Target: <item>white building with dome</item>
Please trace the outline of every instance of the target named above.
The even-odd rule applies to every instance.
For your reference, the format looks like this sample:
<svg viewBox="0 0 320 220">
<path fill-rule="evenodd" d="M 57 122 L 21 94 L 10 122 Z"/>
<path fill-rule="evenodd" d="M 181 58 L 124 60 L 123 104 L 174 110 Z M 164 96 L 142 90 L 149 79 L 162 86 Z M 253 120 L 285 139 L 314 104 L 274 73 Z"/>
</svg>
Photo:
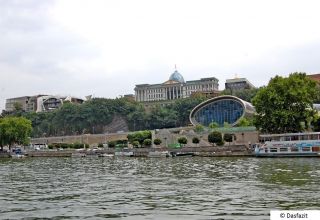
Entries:
<svg viewBox="0 0 320 220">
<path fill-rule="evenodd" d="M 193 93 L 200 93 L 205 94 L 211 96 L 215 96 L 218 92 L 218 86 L 219 88 L 218 80 L 214 77 L 206 78 L 202 78 L 199 80 L 185 81 L 182 75 L 176 70 L 169 76 L 169 80 L 161 84 L 140 84 L 136 85 L 135 89 L 135 100 L 139 102 L 145 102 L 145 104 L 153 102 L 164 102 L 162 103 L 170 102 L 177 99 L 190 97 Z"/>
</svg>

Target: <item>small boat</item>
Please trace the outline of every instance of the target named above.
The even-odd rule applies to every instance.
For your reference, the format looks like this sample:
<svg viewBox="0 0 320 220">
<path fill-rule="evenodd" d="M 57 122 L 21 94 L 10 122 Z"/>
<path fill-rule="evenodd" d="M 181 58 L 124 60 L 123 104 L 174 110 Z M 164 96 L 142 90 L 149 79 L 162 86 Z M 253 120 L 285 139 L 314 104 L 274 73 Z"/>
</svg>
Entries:
<svg viewBox="0 0 320 220">
<path fill-rule="evenodd" d="M 195 153 L 193 152 L 171 152 L 171 156 L 174 157 L 181 157 L 179 156 L 190 157 L 195 156 Z"/>
<path fill-rule="evenodd" d="M 82 157 L 86 157 L 86 153 L 80 152 L 74 152 L 76 153 L 72 153 L 71 157 L 78 158 Z"/>
<path fill-rule="evenodd" d="M 171 154 L 167 151 L 153 151 L 148 153 L 148 157 L 155 158 L 165 157 L 169 157 L 170 155 Z"/>
<path fill-rule="evenodd" d="M 133 157 L 134 155 L 135 154 L 131 151 L 126 152 L 124 151 L 118 151 L 120 152 L 115 152 L 114 156 L 115 155 L 116 156 L 120 156 Z"/>
<path fill-rule="evenodd" d="M 11 156 L 10 154 L 11 158 L 18 159 L 25 158 L 26 156 L 22 154 L 11 154 Z"/>
<path fill-rule="evenodd" d="M 98 157 L 114 157 L 114 155 L 112 154 L 102 153 L 104 154 L 98 154 Z"/>
<path fill-rule="evenodd" d="M 294 133 L 278 134 L 260 135 L 261 143 L 255 145 L 254 150 L 254 154 L 258 157 L 320 157 L 320 132 L 311 132 L 309 133 Z"/>
<path fill-rule="evenodd" d="M 11 154 L 10 153 L 11 158 L 19 159 L 27 157 L 26 156 L 26 154 L 19 148 L 15 149 L 14 148 Z"/>
</svg>

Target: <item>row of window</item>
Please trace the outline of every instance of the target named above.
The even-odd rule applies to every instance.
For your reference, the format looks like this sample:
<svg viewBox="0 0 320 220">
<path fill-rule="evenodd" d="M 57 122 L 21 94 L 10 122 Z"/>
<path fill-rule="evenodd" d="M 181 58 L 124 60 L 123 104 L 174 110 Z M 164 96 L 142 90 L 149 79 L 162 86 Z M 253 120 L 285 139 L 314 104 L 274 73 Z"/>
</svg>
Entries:
<svg viewBox="0 0 320 220">
<path fill-rule="evenodd" d="M 203 90 L 211 90 L 216 88 L 215 85 L 211 84 L 206 84 L 208 85 L 194 85 L 181 87 L 182 90 L 184 90 L 184 89 L 188 91 L 189 90 L 196 90 L 198 91 L 202 89 Z M 166 89 L 164 88 L 160 88 L 158 89 L 154 89 L 138 90 L 138 93 L 142 94 L 145 90 L 146 93 L 161 93 L 166 91 Z M 180 90 L 180 87 L 170 87 L 172 88 L 167 88 L 167 90 Z"/>
<path fill-rule="evenodd" d="M 222 126 L 225 122 L 232 124 L 236 122 L 243 114 L 244 110 L 243 106 L 238 102 L 233 100 L 220 100 L 213 103 L 207 105 L 203 107 L 194 114 L 195 120 L 199 123 L 205 126 L 208 126 L 211 122 L 215 122 Z"/>
</svg>

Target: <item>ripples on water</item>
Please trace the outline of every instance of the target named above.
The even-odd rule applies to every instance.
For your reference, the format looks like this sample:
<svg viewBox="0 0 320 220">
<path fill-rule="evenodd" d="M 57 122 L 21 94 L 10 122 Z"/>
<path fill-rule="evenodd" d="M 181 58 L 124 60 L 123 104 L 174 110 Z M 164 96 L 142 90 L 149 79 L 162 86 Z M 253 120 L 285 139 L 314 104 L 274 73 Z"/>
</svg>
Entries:
<svg viewBox="0 0 320 220">
<path fill-rule="evenodd" d="M 110 218 L 133 219 L 269 219 L 269 210 L 280 209 L 308 209 L 319 210 L 319 193 L 320 167 L 318 158 L 272 158 L 268 159 L 248 158 L 211 158 L 190 157 L 186 158 L 37 158 L 30 158 L 22 160 L 0 160 L 0 219 L 101 219 Z"/>
</svg>

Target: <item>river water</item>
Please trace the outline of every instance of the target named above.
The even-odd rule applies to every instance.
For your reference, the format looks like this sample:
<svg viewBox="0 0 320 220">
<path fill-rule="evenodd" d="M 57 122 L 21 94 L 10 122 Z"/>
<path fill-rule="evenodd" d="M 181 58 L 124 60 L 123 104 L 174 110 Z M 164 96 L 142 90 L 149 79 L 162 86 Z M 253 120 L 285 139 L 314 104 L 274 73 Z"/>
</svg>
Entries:
<svg viewBox="0 0 320 220">
<path fill-rule="evenodd" d="M 320 209 L 320 195 L 319 191 L 320 175 L 320 158 L 225 158 L 178 157 L 174 158 L 48 158 L 0 159 L 0 219 L 103 219 L 107 218 L 124 219 L 252 219 L 269 219 L 270 210 L 283 209 L 291 210 Z"/>
</svg>

